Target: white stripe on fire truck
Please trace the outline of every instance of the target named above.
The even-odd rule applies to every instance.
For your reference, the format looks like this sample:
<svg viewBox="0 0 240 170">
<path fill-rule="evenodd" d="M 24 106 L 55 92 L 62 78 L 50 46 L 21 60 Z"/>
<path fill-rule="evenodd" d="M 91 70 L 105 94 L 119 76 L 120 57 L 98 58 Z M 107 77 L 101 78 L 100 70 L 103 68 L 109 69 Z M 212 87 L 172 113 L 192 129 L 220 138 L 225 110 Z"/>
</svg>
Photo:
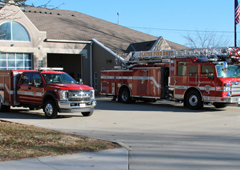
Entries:
<svg viewBox="0 0 240 170">
<path fill-rule="evenodd" d="M 101 76 L 101 79 L 122 79 L 127 80 L 131 79 L 138 80 L 149 80 L 149 79 L 153 81 L 156 87 L 159 88 L 162 86 L 158 84 L 154 78 L 155 77 L 147 77 L 133 76 L 134 77 L 130 76 Z"/>
<path fill-rule="evenodd" d="M 175 86 L 171 85 L 170 88 L 181 89 L 187 89 L 191 87 L 192 86 Z M 198 90 L 205 90 L 206 91 L 206 87 L 205 86 L 201 86 L 196 88 L 200 89 Z M 216 88 L 214 87 L 209 87 L 211 88 L 207 89 L 209 91 L 215 91 Z"/>
<path fill-rule="evenodd" d="M 9 95 L 10 93 L 12 96 L 13 92 L 14 91 L 9 90 L 8 85 L 7 87 L 6 83 L 4 87 L 3 83 L 0 83 L 0 87 L 4 88 L 2 87 L 6 88 L 6 89 Z"/>
<path fill-rule="evenodd" d="M 42 93 L 40 92 L 33 92 L 23 91 L 19 91 L 16 93 L 22 95 L 35 96 L 42 96 Z"/>
</svg>

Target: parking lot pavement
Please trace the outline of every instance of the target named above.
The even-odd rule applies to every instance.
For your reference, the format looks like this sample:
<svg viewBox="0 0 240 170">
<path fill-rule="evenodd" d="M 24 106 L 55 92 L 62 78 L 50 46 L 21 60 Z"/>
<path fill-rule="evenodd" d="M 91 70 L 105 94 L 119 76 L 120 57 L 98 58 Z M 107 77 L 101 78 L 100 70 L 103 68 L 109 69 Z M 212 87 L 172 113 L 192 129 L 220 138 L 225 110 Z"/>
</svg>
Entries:
<svg viewBox="0 0 240 170">
<path fill-rule="evenodd" d="M 124 104 L 113 101 L 109 98 L 97 98 L 97 104 L 94 114 L 90 117 L 82 117 L 81 114 L 70 114 L 72 115 L 62 114 L 56 119 L 46 119 L 41 111 L 14 110 L 9 113 L 0 113 L 0 118 L 26 124 L 30 124 L 41 127 L 92 137 L 106 140 L 122 142 L 130 148 L 129 155 L 129 166 L 130 170 L 170 169 L 182 169 L 186 170 L 191 169 L 208 169 L 229 170 L 240 169 L 240 112 L 239 107 L 228 107 L 225 109 L 216 109 L 212 106 L 208 106 L 199 111 L 190 110 L 185 108 L 180 104 L 166 102 L 146 103 Z"/>
</svg>

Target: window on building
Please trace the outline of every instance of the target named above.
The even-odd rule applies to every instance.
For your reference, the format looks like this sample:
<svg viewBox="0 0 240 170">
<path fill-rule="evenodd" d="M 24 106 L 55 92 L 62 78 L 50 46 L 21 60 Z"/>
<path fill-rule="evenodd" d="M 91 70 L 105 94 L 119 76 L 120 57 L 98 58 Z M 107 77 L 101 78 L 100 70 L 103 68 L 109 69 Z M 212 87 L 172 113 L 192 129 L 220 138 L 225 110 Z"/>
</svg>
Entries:
<svg viewBox="0 0 240 170">
<path fill-rule="evenodd" d="M 0 40 L 4 40 L 8 41 L 6 40 L 13 41 L 26 41 L 30 42 L 30 37 L 28 31 L 20 24 L 16 22 L 6 22 L 0 25 Z"/>
<path fill-rule="evenodd" d="M 32 68 L 32 54 L 16 53 L 0 53 L 0 70 L 31 70 Z"/>
<path fill-rule="evenodd" d="M 178 61 L 177 64 L 177 75 L 180 76 L 186 76 L 186 61 Z"/>
</svg>

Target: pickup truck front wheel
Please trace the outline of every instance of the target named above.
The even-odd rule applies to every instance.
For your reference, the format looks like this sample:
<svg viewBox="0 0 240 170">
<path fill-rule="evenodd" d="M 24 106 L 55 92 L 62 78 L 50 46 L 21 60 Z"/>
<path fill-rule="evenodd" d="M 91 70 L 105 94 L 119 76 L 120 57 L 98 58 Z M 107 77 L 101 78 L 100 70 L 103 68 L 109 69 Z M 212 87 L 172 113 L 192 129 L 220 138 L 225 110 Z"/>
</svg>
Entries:
<svg viewBox="0 0 240 170">
<path fill-rule="evenodd" d="M 56 105 L 54 102 L 55 101 L 50 100 L 48 101 L 44 104 L 43 112 L 44 111 L 46 117 L 50 119 L 55 118 L 56 118 L 58 113 Z"/>
<path fill-rule="evenodd" d="M 93 111 L 89 111 L 91 112 L 82 112 L 82 114 L 84 117 L 91 116 L 93 113 Z"/>
</svg>

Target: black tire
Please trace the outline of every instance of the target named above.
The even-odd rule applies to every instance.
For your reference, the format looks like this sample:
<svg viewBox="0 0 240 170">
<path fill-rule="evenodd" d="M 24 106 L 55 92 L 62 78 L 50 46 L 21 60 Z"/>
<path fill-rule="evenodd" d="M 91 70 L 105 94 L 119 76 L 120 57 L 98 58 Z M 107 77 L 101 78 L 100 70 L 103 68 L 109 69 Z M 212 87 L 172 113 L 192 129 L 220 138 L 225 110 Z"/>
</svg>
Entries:
<svg viewBox="0 0 240 170">
<path fill-rule="evenodd" d="M 203 105 L 203 103 L 202 98 L 199 92 L 194 90 L 192 91 L 190 91 L 187 95 L 185 100 L 185 104 L 189 109 L 198 110 L 202 109 Z"/>
<path fill-rule="evenodd" d="M 92 115 L 93 113 L 93 111 L 89 111 L 91 112 L 82 112 L 82 114 L 84 117 L 88 117 Z"/>
<path fill-rule="evenodd" d="M 3 112 L 8 112 L 10 110 L 10 106 L 2 105 L 0 102 L 0 111 Z"/>
<path fill-rule="evenodd" d="M 123 103 L 131 103 L 132 102 L 132 98 L 130 96 L 130 92 L 128 88 L 125 88 L 121 89 L 121 90 L 118 97 L 118 101 L 122 102 Z"/>
<path fill-rule="evenodd" d="M 45 116 L 49 119 L 56 118 L 58 113 L 58 112 L 55 102 L 51 100 L 47 101 L 44 105 L 43 110 L 45 114 Z"/>
<path fill-rule="evenodd" d="M 224 108 L 228 106 L 226 104 L 214 103 L 213 106 L 214 104 L 215 108 Z"/>
</svg>

